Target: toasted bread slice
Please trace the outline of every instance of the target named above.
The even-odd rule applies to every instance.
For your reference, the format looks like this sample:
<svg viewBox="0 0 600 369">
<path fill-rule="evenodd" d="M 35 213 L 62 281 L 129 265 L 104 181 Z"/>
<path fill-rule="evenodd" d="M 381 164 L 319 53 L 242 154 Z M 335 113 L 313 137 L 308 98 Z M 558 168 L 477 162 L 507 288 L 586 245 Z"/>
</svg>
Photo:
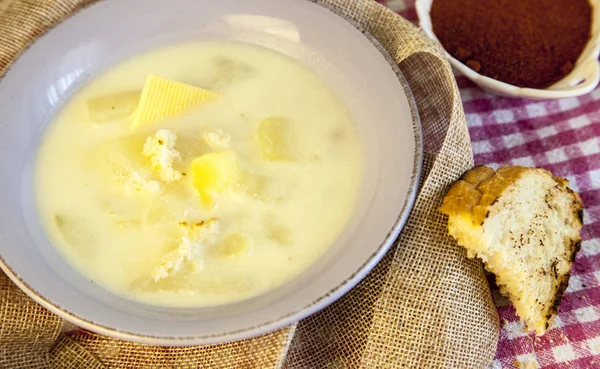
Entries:
<svg viewBox="0 0 600 369">
<path fill-rule="evenodd" d="M 514 305 L 519 316 L 526 324 L 529 330 L 541 335 L 546 332 L 558 310 L 564 292 L 568 284 L 571 266 L 581 245 L 580 231 L 583 223 L 583 207 L 580 197 L 568 187 L 568 181 L 554 176 L 548 171 L 536 168 L 514 167 L 502 167 L 497 172 L 485 166 L 479 166 L 467 172 L 451 186 L 440 209 L 448 218 L 448 233 L 457 240 L 458 244 L 466 248 L 469 257 L 478 257 L 483 261 L 487 270 L 495 274 L 497 283 L 502 293 L 508 296 Z"/>
</svg>

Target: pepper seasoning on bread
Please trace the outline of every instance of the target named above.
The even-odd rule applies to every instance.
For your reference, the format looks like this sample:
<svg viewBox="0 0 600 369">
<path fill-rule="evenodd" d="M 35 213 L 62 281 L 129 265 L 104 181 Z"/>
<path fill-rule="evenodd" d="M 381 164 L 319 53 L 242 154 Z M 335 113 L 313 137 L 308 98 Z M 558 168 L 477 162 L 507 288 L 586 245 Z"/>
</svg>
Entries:
<svg viewBox="0 0 600 369">
<path fill-rule="evenodd" d="M 468 257 L 478 257 L 483 261 L 487 270 L 495 274 L 497 283 L 502 293 L 510 298 L 519 316 L 526 324 L 528 329 L 542 335 L 546 332 L 557 313 L 564 292 L 568 285 L 571 266 L 581 245 L 580 231 L 583 223 L 583 207 L 580 197 L 568 187 L 568 180 L 555 176 L 543 169 L 514 166 L 503 167 L 496 171 L 486 166 L 478 166 L 468 171 L 451 186 L 443 201 L 440 211 L 448 216 L 448 232 L 462 246 L 466 248 Z"/>
</svg>

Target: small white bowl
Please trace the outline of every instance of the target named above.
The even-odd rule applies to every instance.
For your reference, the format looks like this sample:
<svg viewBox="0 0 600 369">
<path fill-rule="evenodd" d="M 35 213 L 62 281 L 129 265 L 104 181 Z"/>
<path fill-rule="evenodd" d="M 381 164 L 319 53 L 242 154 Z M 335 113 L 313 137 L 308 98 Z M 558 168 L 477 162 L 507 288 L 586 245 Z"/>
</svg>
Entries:
<svg viewBox="0 0 600 369">
<path fill-rule="evenodd" d="M 522 88 L 487 77 L 474 71 L 446 52 L 448 58 L 453 67 L 482 88 L 500 95 L 536 99 L 554 99 L 572 97 L 583 95 L 593 90 L 600 81 L 600 64 L 598 60 L 600 52 L 600 0 L 590 0 L 593 7 L 592 12 L 592 28 L 591 37 L 576 63 L 572 72 L 553 85 L 545 89 Z M 416 0 L 415 5 L 421 27 L 427 36 L 439 42 L 433 31 L 430 14 L 431 5 L 433 0 Z"/>
<path fill-rule="evenodd" d="M 191 345 L 220 343 L 261 335 L 294 322 L 327 306 L 352 288 L 375 266 L 396 238 L 408 216 L 417 191 L 422 157 L 421 133 L 416 108 L 406 83 L 397 67 L 372 39 L 332 12 L 308 1 L 286 0 L 231 0 L 209 1 L 185 0 L 123 0 L 98 2 L 65 21 L 35 42 L 15 63 L 0 83 L 0 169 L 0 266 L 17 285 L 43 306 L 80 327 L 121 339 L 160 345 Z M 115 295 L 86 279 L 62 258 L 46 235 L 37 215 L 32 186 L 32 168 L 39 141 L 52 116 L 77 88 L 96 73 L 125 58 L 153 48 L 189 40 L 212 40 L 217 39 L 243 41 L 276 50 L 306 65 L 328 82 L 346 104 L 363 139 L 365 159 L 364 177 L 355 210 L 346 228 L 321 259 L 290 282 L 272 291 L 242 302 L 210 308 L 165 308 L 147 305 Z"/>
</svg>

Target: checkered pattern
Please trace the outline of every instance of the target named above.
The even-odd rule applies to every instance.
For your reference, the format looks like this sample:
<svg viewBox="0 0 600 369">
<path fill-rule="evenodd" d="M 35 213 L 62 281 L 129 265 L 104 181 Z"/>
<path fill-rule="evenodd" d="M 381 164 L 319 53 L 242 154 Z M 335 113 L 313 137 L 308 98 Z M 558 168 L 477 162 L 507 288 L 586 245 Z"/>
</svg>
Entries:
<svg viewBox="0 0 600 369">
<path fill-rule="evenodd" d="M 461 92 L 472 142 L 475 163 L 497 167 L 503 165 L 520 165 L 541 167 L 550 170 L 556 175 L 568 178 L 573 189 L 578 190 L 585 205 L 582 249 L 573 268 L 571 280 L 561 306 L 560 312 L 551 329 L 541 338 L 526 333 L 511 304 L 495 288 L 493 292 L 502 324 L 496 357 L 491 369 L 521 368 L 566 369 L 600 368 L 600 88 L 585 96 L 552 101 L 532 101 L 499 97 L 485 92 L 463 77 L 458 77 L 457 81 Z M 414 0 L 380 0 L 406 18 L 415 21 Z"/>
</svg>

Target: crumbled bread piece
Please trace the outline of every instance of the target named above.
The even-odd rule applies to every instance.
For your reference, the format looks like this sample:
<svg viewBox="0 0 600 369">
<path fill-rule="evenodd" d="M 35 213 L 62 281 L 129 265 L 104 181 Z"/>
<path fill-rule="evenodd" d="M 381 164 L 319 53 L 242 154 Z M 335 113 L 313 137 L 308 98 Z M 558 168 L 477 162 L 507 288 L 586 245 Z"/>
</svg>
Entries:
<svg viewBox="0 0 600 369">
<path fill-rule="evenodd" d="M 202 138 L 206 143 L 212 150 L 225 149 L 229 147 L 231 139 L 231 136 L 220 129 L 210 129 L 202 133 Z"/>
<path fill-rule="evenodd" d="M 178 223 L 183 230 L 184 234 L 181 238 L 181 242 L 177 249 L 173 250 L 163 258 L 161 264 L 152 271 L 152 278 L 156 281 L 166 278 L 182 269 L 185 262 L 195 262 L 198 268 L 202 268 L 203 264 L 202 255 L 205 248 L 215 244 L 219 230 L 219 223 L 218 219 L 214 218 L 204 222 L 194 223 L 192 224 L 185 222 Z"/>
<path fill-rule="evenodd" d="M 556 315 L 564 292 L 568 285 L 571 266 L 580 247 L 583 207 L 579 196 L 568 187 L 568 182 L 543 169 L 519 167 L 502 167 L 497 171 L 481 165 L 465 173 L 462 178 L 453 184 L 447 194 L 440 210 L 449 217 L 448 233 L 457 239 L 458 244 L 466 248 L 468 257 L 479 257 L 484 263 L 487 270 L 495 274 L 501 292 L 510 298 L 518 314 L 530 330 L 542 335 L 548 330 L 552 320 Z"/>
<path fill-rule="evenodd" d="M 148 173 L 143 173 L 139 171 L 132 171 L 127 177 L 125 185 L 126 192 L 131 195 L 131 194 L 154 195 L 158 194 L 161 190 L 161 186 L 159 182 L 152 180 L 148 180 Z"/>
<path fill-rule="evenodd" d="M 174 149 L 177 138 L 176 134 L 166 129 L 160 129 L 155 135 L 148 138 L 143 148 L 143 155 L 148 157 L 150 159 L 153 169 L 159 173 L 161 179 L 167 183 L 177 181 L 181 178 L 182 174 L 172 167 L 175 160 L 181 160 L 181 156 L 178 151 Z"/>
</svg>

